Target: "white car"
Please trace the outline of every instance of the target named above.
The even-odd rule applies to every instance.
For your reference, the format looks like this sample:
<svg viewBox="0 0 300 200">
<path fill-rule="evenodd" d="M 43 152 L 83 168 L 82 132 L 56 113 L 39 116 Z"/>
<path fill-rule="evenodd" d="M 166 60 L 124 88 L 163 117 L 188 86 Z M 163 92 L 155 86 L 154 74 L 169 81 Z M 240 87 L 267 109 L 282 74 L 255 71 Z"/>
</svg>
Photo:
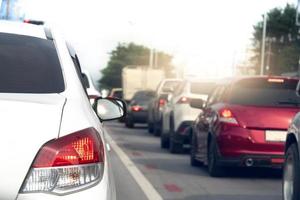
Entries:
<svg viewBox="0 0 300 200">
<path fill-rule="evenodd" d="M 0 73 L 0 123 L 1 141 L 0 149 L 1 153 L 0 188 L 0 199 L 11 200 L 79 200 L 83 199 L 96 200 L 108 200 L 115 199 L 115 188 L 109 159 L 109 155 L 102 125 L 100 121 L 104 121 L 124 116 L 125 103 L 118 100 L 97 98 L 95 104 L 95 113 L 90 103 L 81 80 L 80 69 L 73 62 L 65 41 L 55 32 L 40 26 L 9 22 L 0 22 L 0 58 L 1 62 Z"/>
<path fill-rule="evenodd" d="M 165 107 L 164 105 L 163 112 L 161 142 L 161 147 L 165 148 L 169 147 L 171 153 L 178 153 L 182 151 L 184 145 L 189 145 L 190 140 L 187 129 L 192 125 L 192 123 L 196 118 L 201 110 L 191 107 L 190 102 L 193 99 L 201 99 L 205 102 L 209 94 L 211 93 L 215 86 L 215 82 L 211 81 L 199 80 L 185 80 L 176 88 L 170 96 L 168 102 Z"/>
</svg>

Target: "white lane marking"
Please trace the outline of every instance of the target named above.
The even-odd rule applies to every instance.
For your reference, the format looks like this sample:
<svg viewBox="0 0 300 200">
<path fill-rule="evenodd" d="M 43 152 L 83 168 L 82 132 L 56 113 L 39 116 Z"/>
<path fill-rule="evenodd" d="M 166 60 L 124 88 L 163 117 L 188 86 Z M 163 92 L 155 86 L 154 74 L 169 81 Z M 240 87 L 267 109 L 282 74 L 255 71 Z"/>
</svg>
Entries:
<svg viewBox="0 0 300 200">
<path fill-rule="evenodd" d="M 122 162 L 135 180 L 142 190 L 146 196 L 149 200 L 163 200 L 163 199 L 153 186 L 148 180 L 135 165 L 131 160 L 125 153 L 116 143 L 106 132 L 106 137 L 109 142 L 111 147 L 116 153 Z"/>
</svg>

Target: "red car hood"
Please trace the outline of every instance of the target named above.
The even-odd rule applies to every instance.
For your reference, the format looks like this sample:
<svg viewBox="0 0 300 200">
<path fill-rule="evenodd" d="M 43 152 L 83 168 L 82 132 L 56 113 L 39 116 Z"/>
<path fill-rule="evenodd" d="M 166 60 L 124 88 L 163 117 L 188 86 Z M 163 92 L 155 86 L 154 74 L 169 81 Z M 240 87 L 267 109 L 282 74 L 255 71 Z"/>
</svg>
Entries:
<svg viewBox="0 0 300 200">
<path fill-rule="evenodd" d="M 241 126 L 246 128 L 261 129 L 271 129 L 284 130 L 288 129 L 290 123 L 295 114 L 299 112 L 300 108 L 280 107 L 265 107 L 249 106 L 229 105 L 230 110 L 234 113 L 233 114 Z"/>
</svg>

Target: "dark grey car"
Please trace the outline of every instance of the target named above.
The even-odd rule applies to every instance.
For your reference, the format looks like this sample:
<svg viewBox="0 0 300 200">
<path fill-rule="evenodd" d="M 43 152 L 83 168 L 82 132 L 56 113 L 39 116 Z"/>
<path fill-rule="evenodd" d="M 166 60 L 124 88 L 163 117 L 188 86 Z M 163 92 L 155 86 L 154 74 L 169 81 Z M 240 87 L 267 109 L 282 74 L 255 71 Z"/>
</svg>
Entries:
<svg viewBox="0 0 300 200">
<path fill-rule="evenodd" d="M 149 90 L 143 90 L 135 93 L 133 97 L 128 106 L 128 112 L 126 117 L 125 122 L 126 127 L 133 128 L 135 123 L 147 123 L 148 119 L 148 110 L 149 102 L 153 100 L 155 97 L 155 91 Z"/>
</svg>

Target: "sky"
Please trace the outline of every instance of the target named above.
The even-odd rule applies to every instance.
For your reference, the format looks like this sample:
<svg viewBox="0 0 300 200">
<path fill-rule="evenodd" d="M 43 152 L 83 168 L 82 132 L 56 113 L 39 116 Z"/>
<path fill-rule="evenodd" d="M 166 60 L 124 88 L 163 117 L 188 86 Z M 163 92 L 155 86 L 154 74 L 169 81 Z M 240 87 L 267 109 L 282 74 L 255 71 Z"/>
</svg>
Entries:
<svg viewBox="0 0 300 200">
<path fill-rule="evenodd" d="M 251 38 L 253 30 L 253 25 L 262 19 L 262 14 L 274 7 L 283 7 L 288 3 L 296 4 L 296 0 L 216 0 L 212 1 L 194 0 L 84 0 L 19 0 L 26 14 L 26 18 L 44 20 L 61 31 L 67 40 L 71 41 L 78 53 L 83 67 L 89 69 L 94 80 L 100 79 L 100 70 L 105 67 L 109 58 L 109 53 L 116 47 L 118 43 L 133 42 L 164 51 L 174 56 L 174 64 L 178 67 L 184 67 L 188 73 L 196 73 L 205 76 L 221 76 L 230 75 L 233 71 L 232 67 L 242 56 L 246 49 L 251 43 Z"/>
</svg>

